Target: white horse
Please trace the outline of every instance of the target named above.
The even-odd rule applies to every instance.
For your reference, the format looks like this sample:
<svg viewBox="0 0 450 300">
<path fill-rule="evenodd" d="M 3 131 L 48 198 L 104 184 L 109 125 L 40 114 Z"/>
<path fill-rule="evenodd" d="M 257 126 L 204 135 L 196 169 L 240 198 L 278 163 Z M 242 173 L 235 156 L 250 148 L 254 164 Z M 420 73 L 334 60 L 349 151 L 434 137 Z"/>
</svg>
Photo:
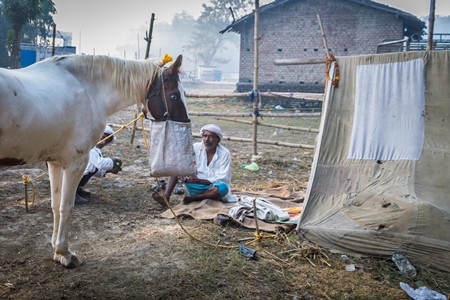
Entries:
<svg viewBox="0 0 450 300">
<path fill-rule="evenodd" d="M 0 166 L 10 166 L 33 163 L 44 161 L 48 162 L 54 225 L 52 239 L 54 259 L 66 267 L 76 267 L 82 263 L 69 249 L 68 237 L 76 190 L 88 161 L 90 149 L 99 141 L 109 116 L 133 104 L 140 104 L 145 101 L 147 108 L 155 119 L 165 119 L 168 115 L 174 120 L 189 122 L 184 95 L 178 76 L 182 61 L 181 54 L 169 68 L 162 68 L 163 64 L 152 60 L 139 61 L 125 60 L 106 56 L 71 55 L 50 58 L 22 69 L 14 70 L 0 69 Z"/>
</svg>

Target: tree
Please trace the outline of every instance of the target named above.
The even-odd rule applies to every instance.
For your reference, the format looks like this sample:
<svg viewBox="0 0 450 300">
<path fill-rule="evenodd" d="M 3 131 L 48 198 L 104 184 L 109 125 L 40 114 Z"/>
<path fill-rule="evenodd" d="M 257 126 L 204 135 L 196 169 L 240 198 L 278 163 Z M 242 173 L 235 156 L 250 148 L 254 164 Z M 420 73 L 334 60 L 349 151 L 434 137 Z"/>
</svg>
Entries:
<svg viewBox="0 0 450 300">
<path fill-rule="evenodd" d="M 52 35 L 53 27 L 54 23 L 53 16 L 56 12 L 55 6 L 51 0 L 43 0 L 41 3 L 41 14 L 32 22 L 26 23 L 22 30 L 22 42 L 31 43 L 48 46 L 51 42 L 48 38 Z"/>
<path fill-rule="evenodd" d="M 20 67 L 20 45 L 22 38 L 22 30 L 26 24 L 34 24 L 38 29 L 38 25 L 43 23 L 47 25 L 54 23 L 51 13 L 57 13 L 54 4 L 51 0 L 5 0 L 2 2 L 3 6 L 3 15 L 6 20 L 9 21 L 12 27 L 12 33 L 10 42 L 11 62 L 11 68 L 15 69 Z M 41 32 L 45 38 L 47 32 Z M 44 11 L 47 15 L 43 15 Z"/>
<path fill-rule="evenodd" d="M 189 43 L 184 49 L 192 55 L 199 64 L 210 66 L 214 63 L 219 63 L 223 64 L 228 62 L 228 60 L 217 56 L 218 54 L 227 50 L 227 45 L 230 43 L 236 45 L 238 44 L 238 36 L 229 34 L 225 35 L 218 33 L 233 22 L 233 18 L 239 18 L 249 12 L 253 6 L 253 1 L 249 0 L 210 0 L 210 5 L 202 4 L 203 10 L 200 16 L 197 20 Z M 231 14 L 230 7 L 233 13 Z"/>
<path fill-rule="evenodd" d="M 9 64 L 7 49 L 6 47 L 7 43 L 7 37 L 10 26 L 9 22 L 3 17 L 3 13 L 0 13 L 0 67 L 4 68 L 10 65 Z M 2 1 L 0 1 L 0 12 L 3 12 L 3 6 L 4 6 Z"/>
</svg>

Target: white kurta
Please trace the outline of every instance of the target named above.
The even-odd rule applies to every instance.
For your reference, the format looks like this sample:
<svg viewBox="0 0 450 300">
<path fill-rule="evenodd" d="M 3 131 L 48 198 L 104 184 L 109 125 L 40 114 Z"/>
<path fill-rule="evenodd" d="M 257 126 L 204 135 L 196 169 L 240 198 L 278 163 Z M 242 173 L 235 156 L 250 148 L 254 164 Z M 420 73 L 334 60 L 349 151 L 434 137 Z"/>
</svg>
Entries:
<svg viewBox="0 0 450 300">
<path fill-rule="evenodd" d="M 229 201 L 233 201 L 230 185 L 231 181 L 231 155 L 228 149 L 220 144 L 218 144 L 215 155 L 208 166 L 207 161 L 207 155 L 206 150 L 202 142 L 194 143 L 194 150 L 196 157 L 197 170 L 198 172 L 197 177 L 200 179 L 205 179 L 213 183 L 221 181 L 226 183 L 228 187 L 228 193 L 225 198 Z"/>
<path fill-rule="evenodd" d="M 96 172 L 95 176 L 100 177 L 104 177 L 106 173 L 107 170 L 109 170 L 113 169 L 114 163 L 112 159 L 110 158 L 104 158 L 102 154 L 100 149 L 96 147 L 95 147 L 90 150 L 89 162 L 83 174 L 84 175 L 94 172 L 97 168 L 97 174 Z"/>
</svg>

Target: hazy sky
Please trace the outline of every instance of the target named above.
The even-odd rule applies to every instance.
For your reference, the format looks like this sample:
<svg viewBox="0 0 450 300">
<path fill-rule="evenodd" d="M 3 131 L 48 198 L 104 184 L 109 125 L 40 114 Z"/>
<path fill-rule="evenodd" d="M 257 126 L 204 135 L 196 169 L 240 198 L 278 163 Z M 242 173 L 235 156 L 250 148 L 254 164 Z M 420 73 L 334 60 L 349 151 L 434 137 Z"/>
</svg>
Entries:
<svg viewBox="0 0 450 300">
<path fill-rule="evenodd" d="M 146 43 L 143 39 L 145 33 L 142 28 L 148 29 L 152 12 L 155 14 L 155 22 L 166 22 L 170 23 L 174 14 L 185 11 L 196 18 L 201 14 L 203 2 L 209 4 L 209 0 L 129 0 L 121 1 L 99 0 L 53 0 L 58 13 L 54 17 L 58 31 L 72 32 L 72 45 L 77 47 L 77 53 L 96 54 L 108 54 L 114 56 L 124 57 L 125 53 L 119 53 L 116 48 L 124 44 L 129 44 L 131 39 L 135 37 L 137 46 L 139 34 L 139 43 Z M 430 7 L 430 0 L 381 0 L 377 1 L 413 14 L 419 17 L 428 15 Z M 450 0 L 436 0 L 436 14 L 450 16 Z M 273 1 L 269 0 L 259 2 L 261 6 Z M 134 58 L 134 54 L 129 53 L 127 58 Z"/>
</svg>

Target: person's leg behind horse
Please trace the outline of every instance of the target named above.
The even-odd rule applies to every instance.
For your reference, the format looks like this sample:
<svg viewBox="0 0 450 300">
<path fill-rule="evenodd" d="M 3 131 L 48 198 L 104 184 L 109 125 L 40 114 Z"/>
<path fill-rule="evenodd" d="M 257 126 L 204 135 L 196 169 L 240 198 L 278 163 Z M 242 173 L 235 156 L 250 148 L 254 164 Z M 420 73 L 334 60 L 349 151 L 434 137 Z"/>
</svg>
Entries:
<svg viewBox="0 0 450 300">
<path fill-rule="evenodd" d="M 170 197 L 175 187 L 175 186 L 178 182 L 178 177 L 176 176 L 170 176 L 168 180 L 168 182 L 166 186 L 165 192 L 164 194 L 168 202 L 170 201 Z M 159 192 L 155 191 L 151 195 L 154 200 L 163 206 L 167 207 L 167 205 L 164 199 L 164 198 Z"/>
</svg>

